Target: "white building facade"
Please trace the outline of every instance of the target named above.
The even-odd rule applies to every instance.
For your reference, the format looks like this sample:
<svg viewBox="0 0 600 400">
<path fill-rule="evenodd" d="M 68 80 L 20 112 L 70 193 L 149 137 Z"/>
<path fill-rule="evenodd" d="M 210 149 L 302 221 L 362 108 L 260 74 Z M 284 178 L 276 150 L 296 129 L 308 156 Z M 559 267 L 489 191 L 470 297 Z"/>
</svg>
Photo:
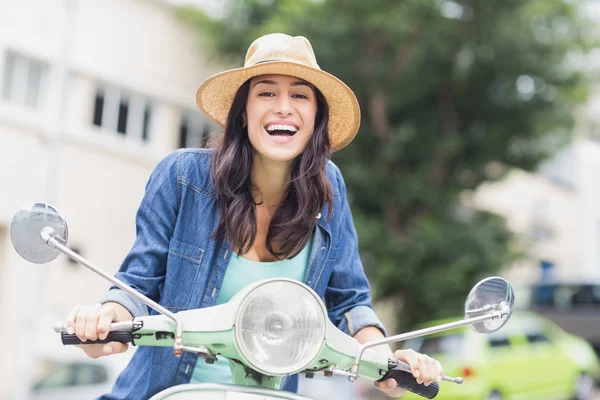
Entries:
<svg viewBox="0 0 600 400">
<path fill-rule="evenodd" d="M 12 217 L 22 204 L 44 200 L 56 206 L 67 218 L 70 233 L 69 246 L 112 274 L 116 271 L 132 244 L 135 233 L 135 214 L 151 171 L 162 157 L 182 146 L 201 146 L 206 135 L 216 127 L 201 116 L 195 105 L 195 90 L 202 80 L 216 71 L 208 66 L 197 34 L 179 20 L 173 7 L 167 1 L 149 0 L 2 0 L 0 5 L 0 306 L 3 322 L 0 328 L 0 341 L 5 345 L 0 360 L 0 399 L 26 398 L 24 387 L 31 383 L 35 357 L 48 340 L 60 340 L 52 331 L 52 321 L 63 319 L 74 304 L 95 303 L 109 285 L 84 268 L 70 263 L 63 255 L 48 265 L 34 265 L 22 260 L 12 248 L 9 232 Z"/>
</svg>

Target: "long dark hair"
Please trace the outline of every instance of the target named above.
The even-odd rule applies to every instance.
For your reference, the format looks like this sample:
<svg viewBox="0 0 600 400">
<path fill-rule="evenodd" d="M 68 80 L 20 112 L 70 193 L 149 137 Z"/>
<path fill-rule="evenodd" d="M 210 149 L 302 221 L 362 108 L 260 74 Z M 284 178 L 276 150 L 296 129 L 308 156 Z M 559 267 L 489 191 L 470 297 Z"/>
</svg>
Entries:
<svg viewBox="0 0 600 400">
<path fill-rule="evenodd" d="M 305 247 L 316 225 L 316 218 L 325 205 L 329 205 L 329 218 L 331 214 L 333 197 L 331 186 L 325 172 L 325 166 L 332 153 L 328 130 L 329 109 L 324 96 L 315 88 L 317 107 L 314 132 L 305 150 L 294 160 L 289 184 L 281 202 L 272 217 L 266 240 L 266 246 L 270 253 L 280 259 L 294 257 Z M 216 148 L 211 166 L 216 195 L 216 201 L 219 213 L 219 221 L 214 236 L 219 240 L 228 239 L 236 252 L 243 255 L 251 249 L 256 239 L 257 227 L 255 207 L 256 203 L 253 193 L 255 189 L 250 181 L 252 162 L 252 147 L 248 137 L 247 130 L 243 125 L 243 116 L 246 106 L 250 83 L 246 81 L 240 88 L 236 94 L 229 112 L 222 141 Z M 278 252 L 273 249 L 274 241 L 278 244 Z"/>
</svg>

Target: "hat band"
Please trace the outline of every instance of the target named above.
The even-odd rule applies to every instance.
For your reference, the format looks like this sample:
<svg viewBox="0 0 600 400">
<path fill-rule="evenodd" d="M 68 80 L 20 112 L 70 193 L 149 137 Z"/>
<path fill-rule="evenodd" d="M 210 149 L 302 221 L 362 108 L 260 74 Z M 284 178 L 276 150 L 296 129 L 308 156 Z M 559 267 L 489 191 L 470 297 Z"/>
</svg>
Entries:
<svg viewBox="0 0 600 400">
<path fill-rule="evenodd" d="M 254 65 L 256 65 L 269 62 L 274 62 L 283 61 L 279 59 L 269 59 L 271 60 L 267 60 L 259 61 L 253 64 Z"/>
</svg>

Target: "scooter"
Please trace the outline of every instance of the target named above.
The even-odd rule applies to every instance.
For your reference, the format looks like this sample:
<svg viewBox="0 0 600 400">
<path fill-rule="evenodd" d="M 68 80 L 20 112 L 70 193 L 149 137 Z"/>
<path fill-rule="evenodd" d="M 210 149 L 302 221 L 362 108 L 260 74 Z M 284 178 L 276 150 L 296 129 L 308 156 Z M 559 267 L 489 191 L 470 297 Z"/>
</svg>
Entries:
<svg viewBox="0 0 600 400">
<path fill-rule="evenodd" d="M 403 341 L 456 328 L 467 326 L 479 333 L 489 333 L 500 329 L 509 319 L 514 308 L 514 291 L 507 281 L 499 277 L 486 278 L 475 285 L 467 296 L 464 309 L 465 319 L 376 340 L 361 344 L 341 331 L 329 321 L 324 303 L 313 290 L 301 282 L 289 279 L 266 279 L 249 285 L 239 292 L 227 303 L 211 307 L 173 313 L 100 269 L 67 247 L 68 229 L 66 221 L 56 208 L 46 203 L 33 203 L 24 206 L 16 213 L 11 223 L 10 234 L 13 247 L 27 261 L 41 264 L 50 262 L 62 253 L 124 290 L 160 314 L 135 318 L 131 321 L 112 323 L 110 332 L 105 340 L 87 341 L 86 344 L 116 341 L 142 346 L 171 346 L 175 357 L 185 352 L 195 352 L 211 365 L 219 354 L 228 359 L 232 370 L 233 384 L 188 384 L 171 387 L 153 396 L 151 400 L 186 400 L 199 398 L 213 400 L 253 400 L 266 399 L 311 400 L 305 397 L 279 390 L 285 376 L 300 373 L 312 378 L 316 373 L 327 376 L 344 375 L 352 382 L 360 378 L 375 380 L 395 379 L 399 386 L 430 400 L 438 394 L 440 387 L 437 382 L 427 386 L 417 383 L 406 363 L 389 358 L 388 354 L 372 349 L 377 346 Z M 76 336 L 66 332 L 63 323 L 57 323 L 55 327 L 65 345 L 83 344 Z M 459 384 L 463 383 L 462 378 L 444 376 L 442 380 Z"/>
</svg>

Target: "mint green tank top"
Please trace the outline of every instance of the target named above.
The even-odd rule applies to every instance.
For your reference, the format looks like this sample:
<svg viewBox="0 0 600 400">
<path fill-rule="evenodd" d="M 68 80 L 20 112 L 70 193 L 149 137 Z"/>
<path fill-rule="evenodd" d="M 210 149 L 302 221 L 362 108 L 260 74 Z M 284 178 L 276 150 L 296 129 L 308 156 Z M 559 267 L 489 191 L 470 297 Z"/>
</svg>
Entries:
<svg viewBox="0 0 600 400">
<path fill-rule="evenodd" d="M 222 304 L 228 302 L 236 293 L 249 284 L 262 279 L 273 278 L 290 278 L 303 282 L 308 263 L 312 238 L 300 253 L 291 259 L 286 259 L 273 262 L 257 262 L 246 259 L 236 253 L 232 254 L 216 304 Z M 203 359 L 199 358 L 191 378 L 191 383 L 232 383 L 232 375 L 228 359 L 218 356 L 218 360 L 212 365 L 206 364 Z"/>
</svg>

